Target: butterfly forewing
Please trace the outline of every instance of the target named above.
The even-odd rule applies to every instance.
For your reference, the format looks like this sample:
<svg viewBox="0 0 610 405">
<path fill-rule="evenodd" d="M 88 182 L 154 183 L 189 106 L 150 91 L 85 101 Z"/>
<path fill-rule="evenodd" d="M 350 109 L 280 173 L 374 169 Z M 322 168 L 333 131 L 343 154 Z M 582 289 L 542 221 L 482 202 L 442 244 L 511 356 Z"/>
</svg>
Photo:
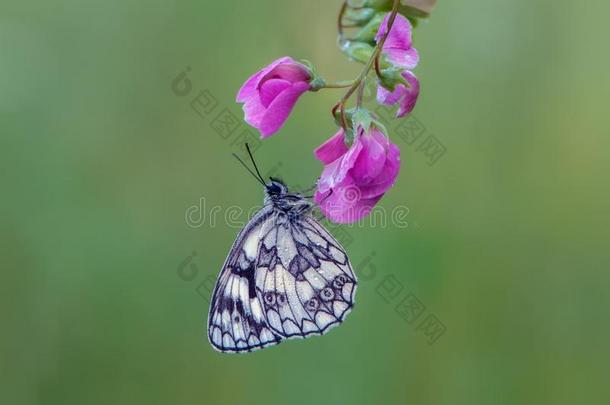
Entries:
<svg viewBox="0 0 610 405">
<path fill-rule="evenodd" d="M 269 204 L 257 214 L 238 236 L 221 272 L 213 295 L 208 322 L 208 335 L 213 347 L 223 352 L 246 352 L 269 346 L 289 338 L 305 338 L 311 335 L 321 335 L 342 322 L 353 306 L 357 281 L 344 250 L 332 235 L 308 213 L 290 216 Z"/>
<path fill-rule="evenodd" d="M 222 352 L 236 352 L 249 351 L 279 343 L 279 337 L 271 331 L 264 314 L 260 299 L 255 290 L 255 260 L 257 256 L 259 243 L 275 224 L 274 214 L 271 207 L 265 207 L 257 214 L 239 234 L 226 260 L 215 287 L 208 317 L 208 337 L 213 347 Z"/>
</svg>

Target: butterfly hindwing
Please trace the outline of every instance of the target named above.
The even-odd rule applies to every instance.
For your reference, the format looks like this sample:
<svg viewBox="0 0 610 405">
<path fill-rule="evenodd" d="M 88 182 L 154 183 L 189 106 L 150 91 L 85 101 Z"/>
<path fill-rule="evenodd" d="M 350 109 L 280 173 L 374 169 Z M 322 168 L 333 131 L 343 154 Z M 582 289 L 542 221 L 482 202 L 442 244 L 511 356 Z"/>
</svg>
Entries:
<svg viewBox="0 0 610 405">
<path fill-rule="evenodd" d="M 341 323 L 352 308 L 356 285 L 356 279 L 346 255 L 339 243 L 311 216 L 305 216 L 297 220 L 283 222 L 277 226 L 275 235 L 268 238 L 268 242 L 274 242 L 273 246 L 267 246 L 263 240 L 256 265 L 257 277 L 257 287 L 268 323 L 274 332 L 285 338 L 304 338 L 310 335 L 320 335 Z"/>
</svg>

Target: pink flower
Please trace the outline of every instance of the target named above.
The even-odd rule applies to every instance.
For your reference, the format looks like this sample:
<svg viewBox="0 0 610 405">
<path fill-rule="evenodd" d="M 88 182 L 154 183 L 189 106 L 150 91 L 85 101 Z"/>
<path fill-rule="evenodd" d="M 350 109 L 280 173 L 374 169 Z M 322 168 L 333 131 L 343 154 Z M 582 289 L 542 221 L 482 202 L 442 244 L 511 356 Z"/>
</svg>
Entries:
<svg viewBox="0 0 610 405">
<path fill-rule="evenodd" d="M 400 150 L 377 128 L 372 127 L 366 134 L 362 128 L 358 129 L 356 137 L 350 149 L 345 145 L 343 129 L 315 150 L 315 155 L 325 166 L 318 183 L 318 187 L 314 199 L 326 217 L 337 223 L 351 223 L 356 222 L 370 213 L 373 208 L 394 183 L 398 175 L 400 167 Z"/>
<path fill-rule="evenodd" d="M 412 26 L 408 19 L 400 14 L 397 14 L 389 34 L 383 46 L 383 51 L 390 62 L 399 67 L 411 70 L 415 68 L 419 61 L 419 56 L 417 50 L 412 47 L 412 41 L 411 37 L 412 31 Z M 376 36 L 377 43 L 386 35 L 390 14 L 388 13 L 382 23 Z"/>
<path fill-rule="evenodd" d="M 398 118 L 403 117 L 411 112 L 415 106 L 419 95 L 420 89 L 419 81 L 413 73 L 407 70 L 406 70 L 401 74 L 410 85 L 410 88 L 401 83 L 397 84 L 393 92 L 388 90 L 381 85 L 378 86 L 377 98 L 377 102 L 381 104 L 390 105 L 399 104 L 399 108 L 396 114 Z"/>
<path fill-rule="evenodd" d="M 311 88 L 309 83 L 312 79 L 312 72 L 305 66 L 288 57 L 284 57 L 277 60 L 248 79 L 237 94 L 237 102 L 244 103 L 243 108 L 246 122 L 259 130 L 263 139 L 275 134 L 284 124 L 300 96 Z"/>
<path fill-rule="evenodd" d="M 399 104 L 399 108 L 396 115 L 398 118 L 403 117 L 411 112 L 415 106 L 419 95 L 420 89 L 419 81 L 416 77 L 410 70 L 415 68 L 419 61 L 419 56 L 416 50 L 412 46 L 411 36 L 412 30 L 412 26 L 408 19 L 398 13 L 383 48 L 384 53 L 390 62 L 396 66 L 405 69 L 401 74 L 410 86 L 400 83 L 395 85 L 394 91 L 390 91 L 382 85 L 378 85 L 377 101 L 381 104 L 390 105 Z M 375 38 L 378 42 L 386 35 L 390 14 L 387 14 Z"/>
</svg>

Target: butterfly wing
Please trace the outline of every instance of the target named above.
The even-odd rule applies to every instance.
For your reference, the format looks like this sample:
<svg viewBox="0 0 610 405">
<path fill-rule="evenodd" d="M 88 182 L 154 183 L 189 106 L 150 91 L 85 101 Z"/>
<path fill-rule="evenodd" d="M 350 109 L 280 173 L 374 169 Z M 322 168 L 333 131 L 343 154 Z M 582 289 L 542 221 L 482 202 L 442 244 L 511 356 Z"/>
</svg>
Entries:
<svg viewBox="0 0 610 405">
<path fill-rule="evenodd" d="M 292 220 L 279 218 L 275 228 L 262 239 L 256 266 L 256 288 L 261 300 L 268 325 L 275 333 L 283 338 L 305 338 L 311 335 L 321 335 L 342 322 L 353 307 L 357 281 L 345 251 L 331 234 L 309 214 Z"/>
<path fill-rule="evenodd" d="M 280 343 L 283 338 L 305 338 L 311 335 L 321 335 L 342 322 L 353 307 L 357 281 L 345 251 L 331 234 L 311 216 L 307 215 L 290 218 L 271 207 L 264 207 L 239 234 L 226 260 L 214 290 L 208 320 L 208 338 L 215 349 L 227 353 L 248 352 Z"/>
<path fill-rule="evenodd" d="M 234 353 L 239 352 L 247 352 L 279 343 L 281 338 L 273 333 L 266 319 L 260 299 L 255 288 L 256 261 L 260 243 L 269 232 L 273 231 L 277 220 L 277 215 L 271 207 L 265 207 L 256 215 L 240 233 L 233 245 L 217 281 L 212 297 L 208 320 L 208 338 L 213 347 L 222 352 Z"/>
</svg>

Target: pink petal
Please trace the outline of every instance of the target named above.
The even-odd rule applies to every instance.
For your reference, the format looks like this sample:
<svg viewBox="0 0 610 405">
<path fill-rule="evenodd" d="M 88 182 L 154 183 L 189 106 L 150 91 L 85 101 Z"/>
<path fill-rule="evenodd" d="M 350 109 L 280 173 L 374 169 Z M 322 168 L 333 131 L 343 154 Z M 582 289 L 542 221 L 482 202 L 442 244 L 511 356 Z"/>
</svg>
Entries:
<svg viewBox="0 0 610 405">
<path fill-rule="evenodd" d="M 372 127 L 369 133 L 372 137 L 376 139 L 378 143 L 382 145 L 387 155 L 387 152 L 391 143 L 388 137 L 382 131 L 375 127 Z"/>
<path fill-rule="evenodd" d="M 246 101 L 250 98 L 255 96 L 257 93 L 257 85 L 263 73 L 259 71 L 249 78 L 242 86 L 239 91 L 237 95 L 236 101 L 241 103 Z"/>
<path fill-rule="evenodd" d="M 244 103 L 243 108 L 245 118 L 244 118 L 247 123 L 256 128 L 258 128 L 267 109 L 262 105 L 258 96 L 250 98 Z"/>
<path fill-rule="evenodd" d="M 363 149 L 353 167 L 350 174 L 354 179 L 357 184 L 361 185 L 370 183 L 375 178 L 379 175 L 385 164 L 386 158 L 386 148 L 384 147 L 385 141 L 379 142 L 379 139 L 369 134 L 366 134 L 361 137 L 361 141 L 363 145 Z"/>
<path fill-rule="evenodd" d="M 267 108 L 276 97 L 283 91 L 292 86 L 292 83 L 289 81 L 281 79 L 272 79 L 262 82 L 259 92 L 260 101 L 263 106 Z"/>
<path fill-rule="evenodd" d="M 384 44 L 383 52 L 393 64 L 408 69 L 414 69 L 417 65 L 419 61 L 419 57 L 418 53 L 412 46 L 412 26 L 408 19 L 403 16 L 398 14 L 390 32 Z M 387 31 L 387 27 L 389 20 L 390 14 L 388 13 L 381 25 L 376 37 L 377 43 L 381 40 Z"/>
<path fill-rule="evenodd" d="M 357 159 L 358 156 L 362 150 L 363 146 L 361 142 L 355 141 L 351 148 L 340 158 L 331 163 L 325 167 L 318 183 L 318 188 L 321 192 L 325 192 L 337 186 L 345 181 L 348 175 L 348 173 Z"/>
<path fill-rule="evenodd" d="M 384 51 L 386 48 L 409 49 L 412 45 L 412 26 L 408 19 L 400 14 L 397 14 L 391 30 L 384 44 Z M 376 36 L 376 40 L 378 43 L 387 32 L 387 28 L 391 13 L 388 13 L 384 19 Z"/>
<path fill-rule="evenodd" d="M 409 82 L 411 86 L 407 88 L 403 86 L 404 90 L 403 97 L 402 101 L 400 103 L 400 107 L 397 113 L 396 117 L 403 117 L 411 112 L 414 108 L 417 102 L 419 96 L 420 90 L 420 85 L 418 80 L 416 76 L 412 73 L 408 71 L 403 72 L 403 77 Z"/>
<path fill-rule="evenodd" d="M 264 76 L 261 81 L 263 81 L 275 78 L 280 78 L 292 82 L 307 81 L 311 81 L 311 75 L 308 69 L 303 65 L 291 59 L 290 61 L 284 62 L 278 65 L 273 69 L 266 74 Z"/>
<path fill-rule="evenodd" d="M 390 144 L 387 157 L 383 169 L 377 178 L 375 178 L 373 182 L 360 188 L 361 192 L 361 198 L 366 199 L 373 198 L 385 194 L 394 184 L 398 176 L 400 169 L 400 150 L 396 145 Z"/>
<path fill-rule="evenodd" d="M 418 65 L 419 61 L 419 56 L 417 50 L 413 48 L 404 49 L 392 48 L 388 48 L 384 47 L 384 53 L 392 63 L 400 67 L 407 69 L 414 69 Z"/>
<path fill-rule="evenodd" d="M 375 205 L 379 202 L 383 195 L 378 196 L 373 198 L 367 199 L 361 199 L 357 204 L 345 211 L 343 213 L 341 216 L 337 217 L 336 222 L 345 224 L 350 223 L 356 222 L 369 215 Z"/>
<path fill-rule="evenodd" d="M 392 105 L 399 103 L 401 103 L 396 115 L 399 118 L 404 116 L 411 112 L 415 106 L 420 92 L 420 85 L 416 76 L 411 71 L 404 71 L 402 74 L 405 79 L 409 82 L 411 86 L 407 88 L 405 85 L 401 84 L 397 85 L 394 92 L 390 92 L 382 86 L 378 86 L 377 100 L 379 104 Z"/>
<path fill-rule="evenodd" d="M 335 183 L 341 183 L 346 177 L 348 173 L 354 166 L 364 146 L 361 140 L 361 136 L 357 136 L 349 150 L 347 151 L 339 161 L 340 165 L 335 178 Z"/>
<path fill-rule="evenodd" d="M 256 95 L 259 83 L 262 78 L 267 74 L 274 69 L 279 65 L 283 63 L 287 63 L 294 62 L 292 58 L 288 57 L 283 57 L 273 62 L 250 77 L 244 84 L 239 91 L 237 97 L 237 102 L 244 102 L 248 99 Z"/>
<path fill-rule="evenodd" d="M 317 148 L 314 152 L 316 158 L 324 164 L 328 165 L 346 153 L 348 150 L 344 140 L 344 132 L 341 128 L 334 136 L 330 138 Z"/>
<path fill-rule="evenodd" d="M 298 82 L 281 93 L 275 98 L 269 106 L 260 123 L 259 129 L 263 139 L 268 137 L 277 132 L 284 124 L 294 107 L 300 96 L 304 93 L 309 90 L 309 84 L 306 82 Z"/>
<path fill-rule="evenodd" d="M 392 105 L 398 103 L 402 97 L 403 93 L 404 86 L 397 85 L 393 93 L 382 86 L 378 85 L 377 102 L 381 104 L 388 105 Z"/>
<path fill-rule="evenodd" d="M 353 183 L 353 179 L 347 178 L 345 182 L 341 186 L 334 190 L 332 194 L 317 192 L 314 198 L 324 215 L 332 221 L 338 223 L 346 224 L 356 222 L 369 214 L 377 202 L 381 199 L 381 195 L 372 198 L 362 199 L 359 189 Z"/>
<path fill-rule="evenodd" d="M 321 193 L 325 193 L 331 190 L 338 182 L 335 182 L 335 179 L 339 177 L 337 174 L 341 165 L 341 161 L 339 159 L 324 167 L 322 173 L 318 182 L 318 189 Z"/>
</svg>

